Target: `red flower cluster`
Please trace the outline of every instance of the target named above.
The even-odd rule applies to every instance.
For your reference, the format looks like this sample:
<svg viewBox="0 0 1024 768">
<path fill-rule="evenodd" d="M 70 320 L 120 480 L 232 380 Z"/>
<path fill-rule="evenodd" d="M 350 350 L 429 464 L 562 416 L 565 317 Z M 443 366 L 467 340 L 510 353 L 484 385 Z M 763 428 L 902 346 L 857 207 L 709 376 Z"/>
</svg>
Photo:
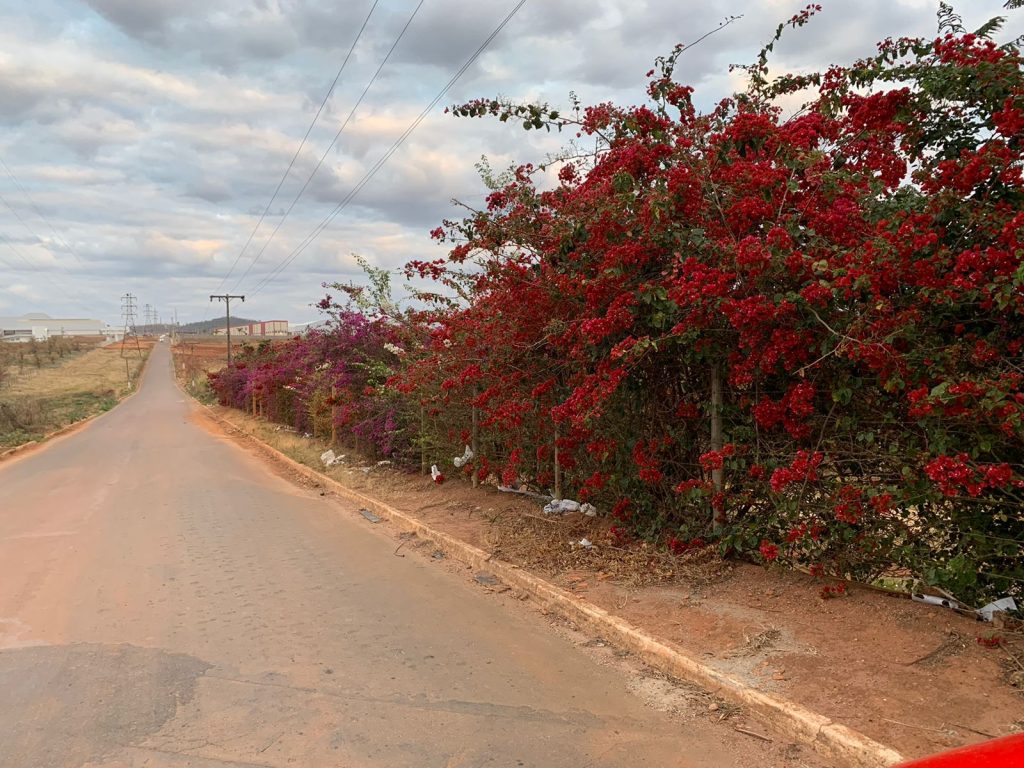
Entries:
<svg viewBox="0 0 1024 768">
<path fill-rule="evenodd" d="M 715 470 L 720 470 L 724 468 L 725 459 L 736 455 L 736 446 L 732 444 L 727 444 L 719 451 L 709 451 L 703 454 L 699 458 L 700 463 L 704 471 L 709 473 Z"/>
<path fill-rule="evenodd" d="M 1013 479 L 1013 472 L 1008 464 L 972 465 L 967 454 L 962 453 L 954 457 L 940 456 L 928 463 L 925 468 L 926 475 L 939 486 L 942 493 L 948 496 L 957 496 L 964 490 L 969 496 L 977 497 L 987 488 L 1000 488 L 1010 484 Z"/>
<path fill-rule="evenodd" d="M 818 479 L 817 470 L 824 458 L 823 454 L 819 452 L 810 453 L 800 449 L 788 467 L 781 467 L 775 470 L 770 479 L 769 483 L 773 491 L 780 493 L 790 485 L 797 483 L 813 482 Z"/>
<path fill-rule="evenodd" d="M 767 563 L 775 561 L 779 556 L 779 547 L 766 540 L 762 540 L 759 547 L 759 551 L 763 560 Z"/>
</svg>

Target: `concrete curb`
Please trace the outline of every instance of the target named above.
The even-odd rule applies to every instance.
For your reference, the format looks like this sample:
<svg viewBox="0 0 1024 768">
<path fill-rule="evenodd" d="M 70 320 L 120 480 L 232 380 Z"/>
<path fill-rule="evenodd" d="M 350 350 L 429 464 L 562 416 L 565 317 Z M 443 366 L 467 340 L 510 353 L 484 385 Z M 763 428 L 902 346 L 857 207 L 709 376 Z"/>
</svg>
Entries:
<svg viewBox="0 0 1024 768">
<path fill-rule="evenodd" d="M 16 454 L 33 446 L 38 445 L 40 441 L 34 440 L 32 440 L 25 443 L 20 444 L 4 451 L 0 453 L 0 461 L 6 458 Z M 63 430 L 58 430 L 58 432 L 43 436 L 40 440 L 44 441 L 65 431 L 67 428 Z M 71 426 L 77 426 L 80 422 L 74 422 Z"/>
<path fill-rule="evenodd" d="M 148 353 L 138 372 L 136 383 L 132 390 L 116 400 L 114 405 L 108 410 L 93 414 L 84 418 L 66 425 L 37 439 L 23 443 L 0 453 L 0 462 L 28 450 L 36 450 L 47 446 L 53 439 L 62 437 L 83 428 L 93 421 L 110 413 L 120 405 L 138 392 L 139 388 L 138 384 L 147 368 L 149 360 Z"/>
<path fill-rule="evenodd" d="M 434 529 L 383 502 L 349 488 L 316 470 L 294 460 L 203 405 L 213 419 L 244 435 L 301 475 L 389 521 L 404 532 L 411 532 L 432 543 L 453 559 L 476 568 L 485 568 L 510 585 L 528 593 L 548 608 L 577 623 L 584 624 L 610 642 L 632 653 L 649 665 L 672 676 L 693 683 L 753 712 L 774 729 L 796 742 L 807 745 L 836 764 L 856 768 L 880 768 L 901 762 L 905 758 L 896 751 L 854 730 L 788 700 L 755 689 L 709 666 L 601 608 L 590 604 L 515 565 L 493 558 L 486 552 L 443 532 Z"/>
</svg>

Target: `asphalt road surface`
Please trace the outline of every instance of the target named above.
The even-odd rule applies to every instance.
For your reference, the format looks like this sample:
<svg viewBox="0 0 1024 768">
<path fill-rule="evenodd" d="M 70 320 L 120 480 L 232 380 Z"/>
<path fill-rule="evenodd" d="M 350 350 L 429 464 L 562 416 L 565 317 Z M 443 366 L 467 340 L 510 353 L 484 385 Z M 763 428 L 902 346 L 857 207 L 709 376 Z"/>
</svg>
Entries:
<svg viewBox="0 0 1024 768">
<path fill-rule="evenodd" d="M 698 717 L 660 712 L 631 692 L 636 687 L 622 668 L 600 663 L 551 628 L 537 610 L 488 594 L 464 575 L 422 556 L 394 557 L 395 540 L 355 514 L 274 474 L 262 461 L 197 424 L 195 410 L 173 383 L 167 344 L 156 346 L 137 395 L 75 434 L 0 465 L 0 764 L 3 768 L 315 766 L 416 768 L 641 766 L 706 767 L 777 764 L 762 745 Z"/>
</svg>

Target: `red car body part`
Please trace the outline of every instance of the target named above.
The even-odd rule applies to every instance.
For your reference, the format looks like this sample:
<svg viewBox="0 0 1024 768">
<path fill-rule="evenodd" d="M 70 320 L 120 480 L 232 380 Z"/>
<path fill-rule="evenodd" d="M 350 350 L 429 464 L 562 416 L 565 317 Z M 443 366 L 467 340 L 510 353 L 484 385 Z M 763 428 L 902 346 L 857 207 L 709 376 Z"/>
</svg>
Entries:
<svg viewBox="0 0 1024 768">
<path fill-rule="evenodd" d="M 1024 768 L 1024 734 L 1015 734 L 912 761 L 899 764 L 896 768 Z"/>
</svg>

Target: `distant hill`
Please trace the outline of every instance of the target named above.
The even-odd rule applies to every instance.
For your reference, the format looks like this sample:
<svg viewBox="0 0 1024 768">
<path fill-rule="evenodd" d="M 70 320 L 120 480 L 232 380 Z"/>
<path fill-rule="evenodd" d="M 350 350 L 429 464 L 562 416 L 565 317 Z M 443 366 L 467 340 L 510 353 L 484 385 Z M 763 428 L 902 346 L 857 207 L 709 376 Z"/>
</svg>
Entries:
<svg viewBox="0 0 1024 768">
<path fill-rule="evenodd" d="M 194 322 L 180 325 L 178 331 L 182 333 L 211 333 L 213 330 L 225 327 L 226 317 L 219 318 Z M 232 327 L 260 321 L 237 316 L 231 316 L 231 323 Z"/>
</svg>

